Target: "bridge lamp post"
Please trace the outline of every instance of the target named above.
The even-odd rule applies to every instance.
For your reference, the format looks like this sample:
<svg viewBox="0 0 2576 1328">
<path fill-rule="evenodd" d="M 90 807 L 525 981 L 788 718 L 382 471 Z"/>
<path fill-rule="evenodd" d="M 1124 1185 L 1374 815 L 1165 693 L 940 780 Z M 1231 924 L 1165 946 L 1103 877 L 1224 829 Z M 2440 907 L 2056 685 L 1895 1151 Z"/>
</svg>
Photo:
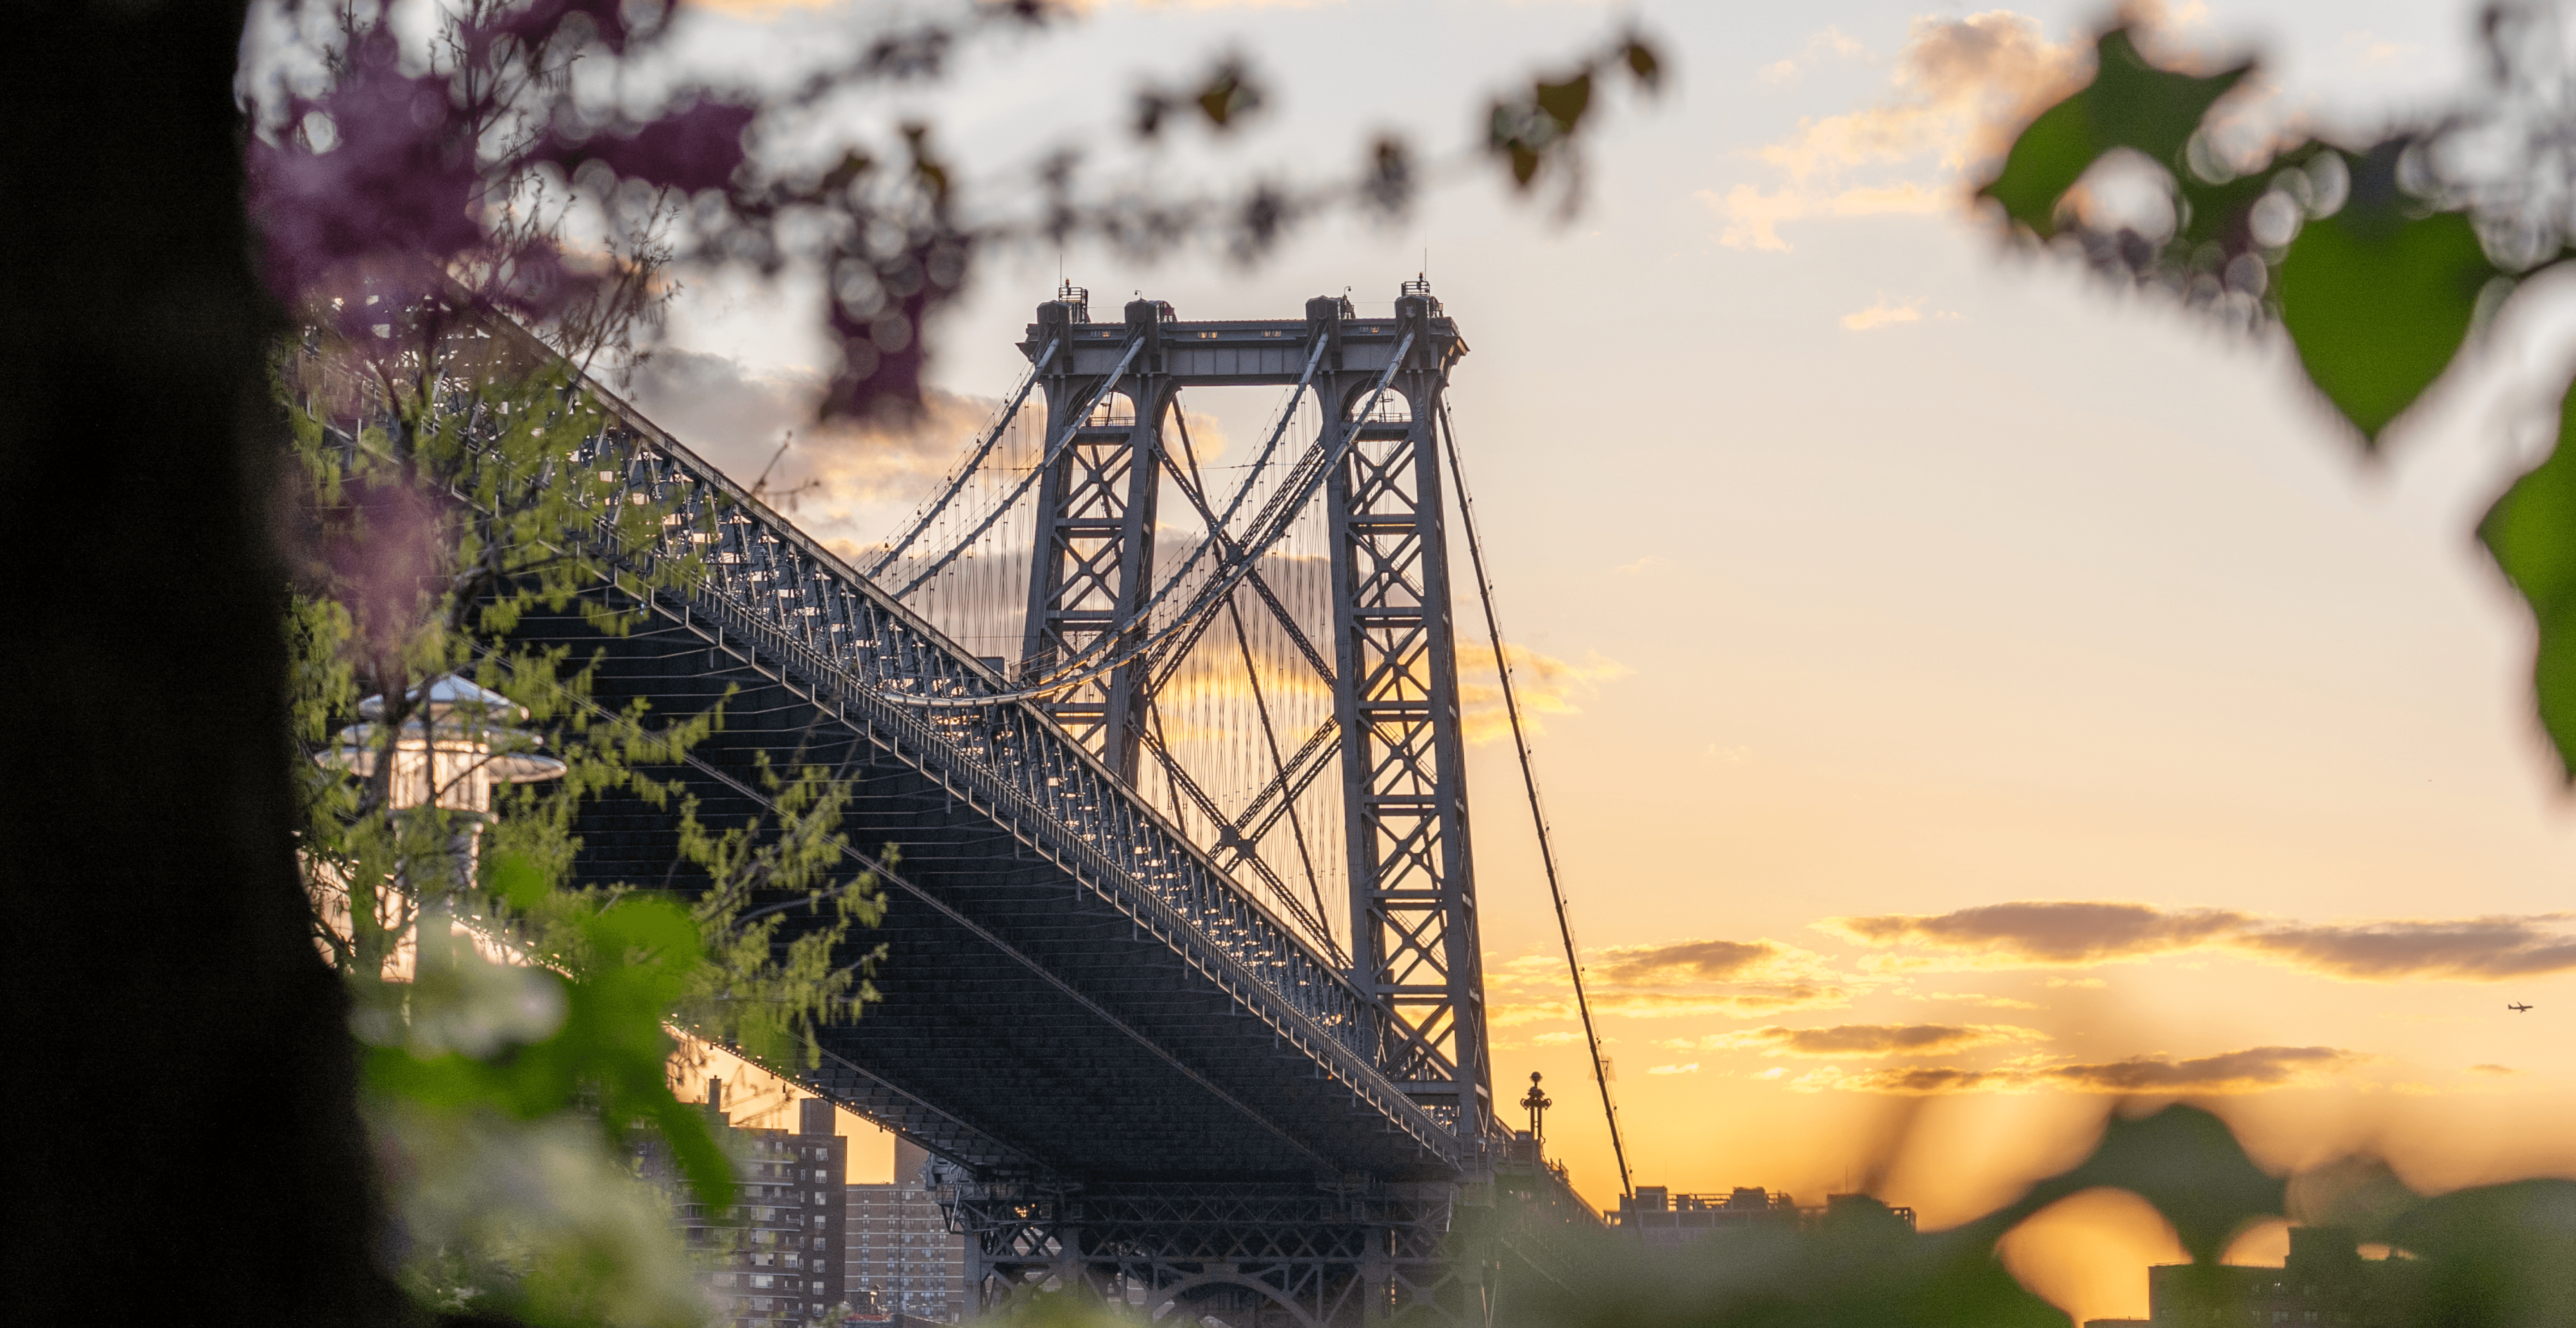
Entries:
<svg viewBox="0 0 2576 1328">
<path fill-rule="evenodd" d="M 421 935 L 444 934 L 451 894 L 475 879 L 481 835 L 489 822 L 495 783 L 533 783 L 561 777 L 567 770 L 564 761 L 535 751 L 543 737 L 505 724 L 526 719 L 527 710 L 500 694 L 450 674 L 420 692 L 394 743 L 388 792 L 391 807 L 398 812 L 432 805 L 455 814 L 458 827 L 447 845 L 445 881 L 420 897 Z M 359 723 L 340 730 L 324 760 L 365 778 L 374 776 L 380 755 L 381 727 L 386 708 L 382 694 L 361 701 Z"/>
<path fill-rule="evenodd" d="M 1519 1104 L 1530 1112 L 1530 1136 L 1534 1145 L 1543 1143 L 1543 1117 L 1546 1110 L 1554 1104 L 1541 1087 L 1542 1074 L 1533 1071 L 1530 1076 L 1531 1088 Z"/>
</svg>

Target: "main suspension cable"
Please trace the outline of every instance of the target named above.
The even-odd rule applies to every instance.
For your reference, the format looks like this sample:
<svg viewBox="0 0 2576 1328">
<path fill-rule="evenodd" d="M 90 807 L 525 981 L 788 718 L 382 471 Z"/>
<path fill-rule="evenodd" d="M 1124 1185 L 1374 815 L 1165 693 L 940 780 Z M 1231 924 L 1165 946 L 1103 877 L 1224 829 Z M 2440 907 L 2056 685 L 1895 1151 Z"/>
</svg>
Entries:
<svg viewBox="0 0 2576 1328">
<path fill-rule="evenodd" d="M 1448 459 L 1510 725 L 1563 946 L 1622 1185 L 1623 1196 L 1634 1193 L 1608 1074 L 1584 984 L 1584 979 L 1537 780 L 1496 609 L 1493 585 L 1486 568 L 1446 400 L 1440 403 L 1438 423 Z"/>
</svg>

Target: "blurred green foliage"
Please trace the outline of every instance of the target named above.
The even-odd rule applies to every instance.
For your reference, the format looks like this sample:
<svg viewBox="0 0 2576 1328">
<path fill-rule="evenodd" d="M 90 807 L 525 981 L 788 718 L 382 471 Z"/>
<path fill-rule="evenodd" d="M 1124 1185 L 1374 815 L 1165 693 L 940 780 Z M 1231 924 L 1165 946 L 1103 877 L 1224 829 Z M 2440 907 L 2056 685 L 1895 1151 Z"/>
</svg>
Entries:
<svg viewBox="0 0 2576 1328">
<path fill-rule="evenodd" d="M 879 918 L 882 901 L 839 830 L 848 787 L 818 766 L 756 770 L 773 815 L 738 825 L 709 825 L 673 769 L 723 721 L 722 704 L 694 716 L 604 707 L 592 697 L 595 659 L 512 639 L 530 611 L 578 612 L 604 634 L 630 630 L 640 589 L 682 590 L 704 573 L 672 504 L 632 501 L 615 471 L 565 466 L 565 446 L 609 421 L 570 365 L 605 326 L 559 325 L 556 345 L 480 333 L 474 312 L 432 298 L 373 314 L 384 322 L 343 328 L 321 307 L 280 361 L 279 396 L 294 421 L 293 471 L 301 477 L 288 618 L 303 811 L 298 842 L 317 943 L 352 986 L 367 1116 L 378 1141 L 402 1280 L 424 1304 L 545 1324 L 698 1324 L 710 1314 L 661 1197 L 635 1173 L 632 1141 L 657 1136 L 709 1211 L 732 1204 L 733 1174 L 708 1114 L 673 1091 L 674 1060 L 689 1046 L 721 1045 L 780 1069 L 819 1061 L 818 1027 L 854 1017 L 871 992 L 848 938 Z M 582 809 L 612 795 L 664 809 L 677 829 L 678 859 L 664 882 L 571 887 Z M 424 733 L 485 745 L 497 759 L 558 758 L 560 777 L 491 787 L 488 812 L 474 806 L 469 756 L 434 771 L 435 797 L 417 779 Z M 506 700 L 443 703 L 462 680 Z"/>
<path fill-rule="evenodd" d="M 2067 1328 L 2067 1314 L 2021 1286 L 1998 1252 L 2006 1236 L 2063 1199 L 2105 1187 L 2135 1194 L 2162 1215 L 2197 1266 L 2214 1268 L 2231 1242 L 2264 1222 L 2286 1219 L 2349 1231 L 2355 1239 L 2390 1243 L 2409 1273 L 2375 1309 L 2384 1328 L 2532 1328 L 2576 1322 L 2576 1181 L 2527 1181 L 2420 1197 L 2375 1157 L 2346 1157 L 2286 1178 L 2261 1169 L 2223 1120 L 2203 1108 L 2179 1104 L 2109 1118 L 2088 1157 L 1991 1213 L 1943 1231 L 1922 1232 L 1876 1199 L 1850 1195 L 1798 1222 L 1752 1223 L 1714 1231 L 1685 1246 L 1653 1248 L 1614 1230 L 1532 1218 L 1538 1209 L 1462 1207 L 1451 1237 L 1455 1267 L 1486 1270 L 1489 1281 L 1458 1304 L 1491 1304 L 1493 1324 L 1523 1328 Z M 1017 1328 L 1104 1328 L 1137 1322 L 1140 1316 L 1075 1292 L 1030 1288 L 998 1313 Z M 1390 1321 L 1458 1322 L 1398 1305 Z M 1549 1246 L 1542 1259 L 1515 1257 L 1509 1249 L 1537 1240 Z"/>
<path fill-rule="evenodd" d="M 2500 237 L 2526 250 L 2531 218 L 2481 213 L 2473 190 L 2444 180 L 2425 147 L 2444 122 L 2397 133 L 2357 150 L 2314 139 L 2271 144 L 2254 162 L 2220 151 L 2215 126 L 2221 98 L 2248 74 L 2250 63 L 2210 76 L 2157 67 L 2140 53 L 2128 28 L 2114 27 L 2098 38 L 2096 76 L 2089 85 L 2037 114 L 1980 195 L 1997 202 L 2008 225 L 2040 240 L 2070 243 L 2100 266 L 2175 289 L 2189 301 L 2274 320 L 2293 344 L 2309 382 L 2371 450 L 2473 343 L 2473 332 L 2529 273 L 2530 257 L 2495 254 Z M 2576 782 L 2576 515 L 2565 456 L 2575 413 L 2562 413 L 2558 447 L 2503 495 L 2479 528 L 2479 536 L 2535 615 L 2539 637 L 2534 670 L 2535 708 L 2571 782 Z M 2174 209 L 2168 229 L 2086 218 L 2082 187 L 2114 154 L 2136 154 L 2157 167 Z M 2508 12 L 2499 8 L 2487 22 L 2490 43 L 2516 41 Z M 2555 167 L 2537 160 L 2503 168 L 2545 175 Z M 2561 263 L 2567 250 L 2543 248 L 2540 266 Z M 2513 67 L 2512 53 L 2498 50 L 2497 68 Z"/>
</svg>

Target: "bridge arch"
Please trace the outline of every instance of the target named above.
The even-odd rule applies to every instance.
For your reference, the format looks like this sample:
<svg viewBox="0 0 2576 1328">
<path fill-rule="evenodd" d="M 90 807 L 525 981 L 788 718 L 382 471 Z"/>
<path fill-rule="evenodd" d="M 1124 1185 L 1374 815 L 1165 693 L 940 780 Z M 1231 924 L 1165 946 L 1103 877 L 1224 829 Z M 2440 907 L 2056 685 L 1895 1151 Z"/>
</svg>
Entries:
<svg viewBox="0 0 2576 1328">
<path fill-rule="evenodd" d="M 1413 403 L 1403 386 L 1389 384 L 1366 419 L 1367 423 L 1408 423 L 1414 418 Z M 1341 406 L 1341 417 L 1346 420 L 1357 420 L 1359 411 L 1368 406 L 1375 384 L 1355 386 L 1346 396 Z"/>
<path fill-rule="evenodd" d="M 1167 1316 L 1177 1312 L 1188 1315 L 1190 1307 L 1183 1303 L 1183 1297 L 1191 1292 L 1221 1287 L 1241 1288 L 1256 1292 L 1286 1313 L 1298 1328 L 1325 1328 L 1309 1310 L 1281 1289 L 1238 1271 L 1215 1271 L 1195 1274 L 1163 1288 L 1146 1303 L 1144 1310 L 1149 1323 L 1164 1324 Z M 1203 1316 L 1190 1315 L 1170 1322 L 1170 1328 L 1181 1328 L 1182 1324 Z M 1225 1318 L 1230 1328 L 1259 1328 L 1255 1323 L 1237 1323 Z"/>
<path fill-rule="evenodd" d="M 1125 388 L 1115 388 L 1103 394 L 1095 404 L 1084 423 L 1090 426 L 1128 426 L 1136 423 L 1138 406 L 1134 398 Z"/>
</svg>

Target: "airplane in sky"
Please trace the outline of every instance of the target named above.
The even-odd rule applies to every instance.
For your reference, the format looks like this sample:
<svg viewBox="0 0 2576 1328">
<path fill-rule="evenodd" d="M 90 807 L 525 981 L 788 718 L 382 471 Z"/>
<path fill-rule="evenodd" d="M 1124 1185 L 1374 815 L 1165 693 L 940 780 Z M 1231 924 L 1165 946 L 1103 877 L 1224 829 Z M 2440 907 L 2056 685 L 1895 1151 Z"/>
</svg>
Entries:
<svg viewBox="0 0 2576 1328">
<path fill-rule="evenodd" d="M 2532 1005 L 2525 1003 L 2508 1003 L 2507 1008 L 2514 1012 L 2528 1012 L 2534 1008 Z"/>
</svg>

